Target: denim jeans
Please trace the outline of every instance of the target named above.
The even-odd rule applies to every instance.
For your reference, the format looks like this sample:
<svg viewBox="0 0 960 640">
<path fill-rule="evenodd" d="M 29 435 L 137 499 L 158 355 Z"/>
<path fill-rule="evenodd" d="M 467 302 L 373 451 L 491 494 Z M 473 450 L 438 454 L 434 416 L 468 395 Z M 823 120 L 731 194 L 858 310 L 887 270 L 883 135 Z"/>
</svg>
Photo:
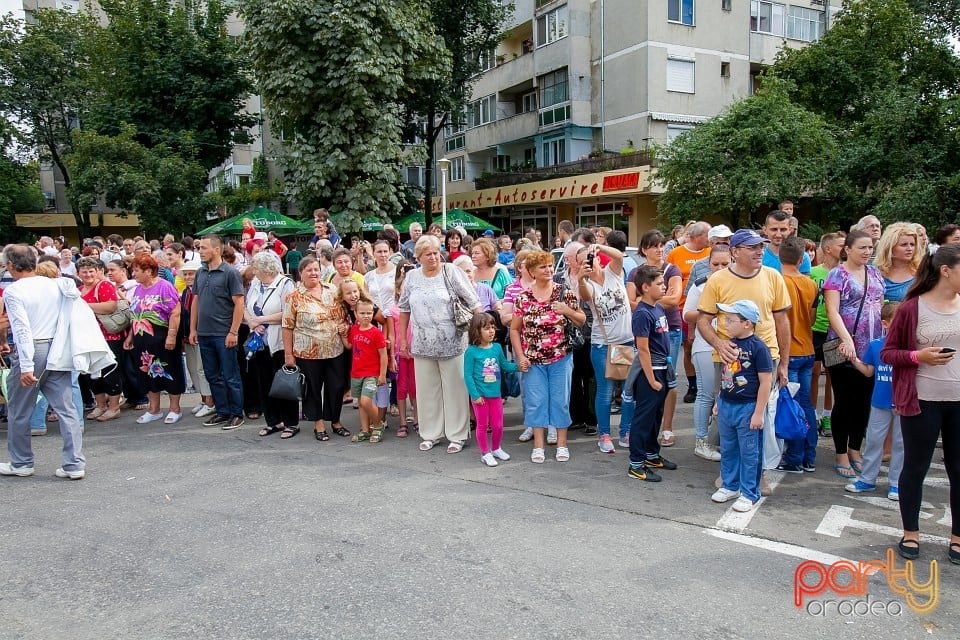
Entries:
<svg viewBox="0 0 960 640">
<path fill-rule="evenodd" d="M 655 391 L 650 385 L 645 374 L 641 373 L 636 379 L 632 390 L 636 398 L 636 410 L 633 415 L 632 434 L 630 441 L 630 462 L 634 465 L 638 465 L 651 458 L 657 458 L 660 454 L 660 445 L 657 438 L 663 417 L 665 401 L 668 393 L 667 374 L 666 369 L 657 369 L 653 372 L 656 380 L 662 385 L 660 391 Z"/>
<path fill-rule="evenodd" d="M 724 488 L 735 491 L 739 490 L 742 495 L 753 501 L 760 500 L 760 482 L 763 464 L 764 430 L 750 430 L 750 422 L 756 406 L 754 402 L 735 403 L 720 398 L 718 402 L 719 406 L 718 423 L 720 437 L 721 473 Z"/>
<path fill-rule="evenodd" d="M 198 340 L 203 369 L 210 387 L 218 415 L 224 417 L 243 417 L 243 393 L 239 363 L 237 357 L 237 346 L 229 349 L 225 347 L 225 336 L 200 336 Z"/>
<path fill-rule="evenodd" d="M 613 391 L 615 381 L 607 379 L 605 375 L 606 356 L 608 349 L 607 345 L 592 344 L 590 354 L 592 364 L 594 369 L 596 384 L 595 409 L 597 420 L 598 431 L 600 435 L 611 435 L 611 408 Z M 630 432 L 635 408 L 635 401 L 628 401 L 624 400 L 621 404 L 621 411 L 619 437 L 622 441 Z"/>
<path fill-rule="evenodd" d="M 42 393 L 38 393 L 37 402 L 30 419 L 30 427 L 32 431 L 38 431 L 46 428 L 46 414 L 49 407 L 48 402 Z M 83 422 L 84 409 L 79 384 L 79 374 L 74 372 L 72 378 L 72 395 L 74 403 L 81 417 L 81 422 Z"/>
<path fill-rule="evenodd" d="M 675 371 L 677 371 L 680 351 L 682 344 L 683 334 L 681 329 L 671 330 L 668 333 L 670 348 L 670 355 L 673 365 Z"/>
<path fill-rule="evenodd" d="M 809 426 L 806 438 L 789 441 L 785 441 L 785 451 L 783 455 L 783 464 L 798 465 L 804 463 L 811 464 L 815 463 L 818 438 L 816 413 L 810 401 L 810 391 L 815 355 L 807 356 L 791 356 L 788 365 L 788 381 L 800 384 L 797 393 L 793 396 L 803 411 Z"/>
<path fill-rule="evenodd" d="M 696 439 L 708 438 L 708 422 L 716 399 L 717 377 L 717 364 L 713 360 L 713 351 L 693 353 L 692 357 L 698 382 L 696 399 L 693 410 L 693 419 Z"/>
</svg>

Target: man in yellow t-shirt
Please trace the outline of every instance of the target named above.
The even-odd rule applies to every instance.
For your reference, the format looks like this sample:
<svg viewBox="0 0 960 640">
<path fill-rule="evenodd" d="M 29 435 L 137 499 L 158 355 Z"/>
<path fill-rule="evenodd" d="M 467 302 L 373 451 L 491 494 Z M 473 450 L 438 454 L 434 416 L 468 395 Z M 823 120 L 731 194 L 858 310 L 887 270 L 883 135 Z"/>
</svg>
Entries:
<svg viewBox="0 0 960 640">
<path fill-rule="evenodd" d="M 708 235 L 711 228 L 711 224 L 701 221 L 691 224 L 687 232 L 688 238 L 687 242 L 671 250 L 665 259 L 667 263 L 674 264 L 679 268 L 682 279 L 682 294 L 679 303 L 681 310 L 685 304 L 687 287 L 694 264 L 700 259 L 709 257 L 710 251 L 710 244 Z M 683 355 L 685 374 L 688 381 L 688 389 L 683 398 L 684 403 L 692 403 L 696 396 L 697 383 L 691 355 L 691 351 L 694 334 L 692 328 L 683 323 Z"/>
<path fill-rule="evenodd" d="M 705 284 L 698 306 L 699 316 L 697 327 L 703 337 L 716 351 L 716 361 L 730 363 L 737 360 L 736 348 L 726 332 L 725 314 L 717 307 L 717 303 L 729 305 L 739 300 L 752 300 L 760 309 L 760 319 L 755 325 L 755 333 L 770 350 L 771 356 L 777 364 L 775 380 L 782 385 L 787 385 L 791 335 L 788 313 L 791 308 L 791 301 L 783 277 L 774 269 L 762 266 L 763 253 L 765 240 L 751 229 L 740 229 L 731 237 L 730 248 L 735 262 L 728 268 L 712 274 Z M 764 421 L 764 469 L 776 468 L 780 461 L 780 454 L 772 424 Z M 716 316 L 717 320 L 716 331 L 711 323 Z"/>
</svg>

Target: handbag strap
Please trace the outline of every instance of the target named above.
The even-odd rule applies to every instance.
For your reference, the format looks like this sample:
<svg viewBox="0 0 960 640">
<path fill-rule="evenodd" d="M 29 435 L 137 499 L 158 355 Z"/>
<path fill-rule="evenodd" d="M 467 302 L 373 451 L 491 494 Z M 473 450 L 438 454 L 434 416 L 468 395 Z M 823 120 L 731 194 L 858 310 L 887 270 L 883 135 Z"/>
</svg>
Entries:
<svg viewBox="0 0 960 640">
<path fill-rule="evenodd" d="M 865 275 L 864 280 L 864 291 L 862 296 L 853 328 L 851 337 L 856 334 L 861 316 L 867 294 L 869 282 L 869 272 L 866 265 L 864 266 L 864 271 Z"/>
</svg>

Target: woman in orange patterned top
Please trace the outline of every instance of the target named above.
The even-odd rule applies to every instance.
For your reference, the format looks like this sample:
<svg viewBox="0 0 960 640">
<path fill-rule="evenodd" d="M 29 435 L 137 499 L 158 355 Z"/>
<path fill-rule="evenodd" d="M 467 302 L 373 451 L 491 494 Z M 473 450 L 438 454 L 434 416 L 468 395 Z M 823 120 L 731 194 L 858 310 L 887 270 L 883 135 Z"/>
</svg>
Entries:
<svg viewBox="0 0 960 640">
<path fill-rule="evenodd" d="M 282 316 L 282 332 L 285 366 L 298 366 L 305 378 L 306 386 L 303 396 L 303 411 L 305 419 L 313 421 L 316 440 L 327 441 L 329 437 L 322 415 L 324 402 L 338 402 L 347 372 L 343 370 L 339 356 L 343 353 L 344 345 L 342 340 L 347 328 L 340 305 L 336 303 L 336 286 L 320 281 L 320 264 L 314 256 L 307 256 L 300 262 L 301 281 L 289 297 Z M 341 436 L 349 436 L 350 432 L 342 427 L 334 431 Z"/>
</svg>

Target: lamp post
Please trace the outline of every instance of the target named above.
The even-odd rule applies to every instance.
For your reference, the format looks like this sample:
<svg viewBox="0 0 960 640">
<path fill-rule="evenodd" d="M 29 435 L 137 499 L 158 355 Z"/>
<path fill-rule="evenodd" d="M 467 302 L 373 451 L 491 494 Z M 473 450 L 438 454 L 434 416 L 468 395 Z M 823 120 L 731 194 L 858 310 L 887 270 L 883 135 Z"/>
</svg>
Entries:
<svg viewBox="0 0 960 640">
<path fill-rule="evenodd" d="M 437 164 L 440 169 L 441 175 L 441 200 L 442 216 L 441 225 L 444 232 L 447 230 L 447 198 L 446 193 L 447 173 L 451 163 L 450 159 L 442 158 L 437 160 Z"/>
</svg>

